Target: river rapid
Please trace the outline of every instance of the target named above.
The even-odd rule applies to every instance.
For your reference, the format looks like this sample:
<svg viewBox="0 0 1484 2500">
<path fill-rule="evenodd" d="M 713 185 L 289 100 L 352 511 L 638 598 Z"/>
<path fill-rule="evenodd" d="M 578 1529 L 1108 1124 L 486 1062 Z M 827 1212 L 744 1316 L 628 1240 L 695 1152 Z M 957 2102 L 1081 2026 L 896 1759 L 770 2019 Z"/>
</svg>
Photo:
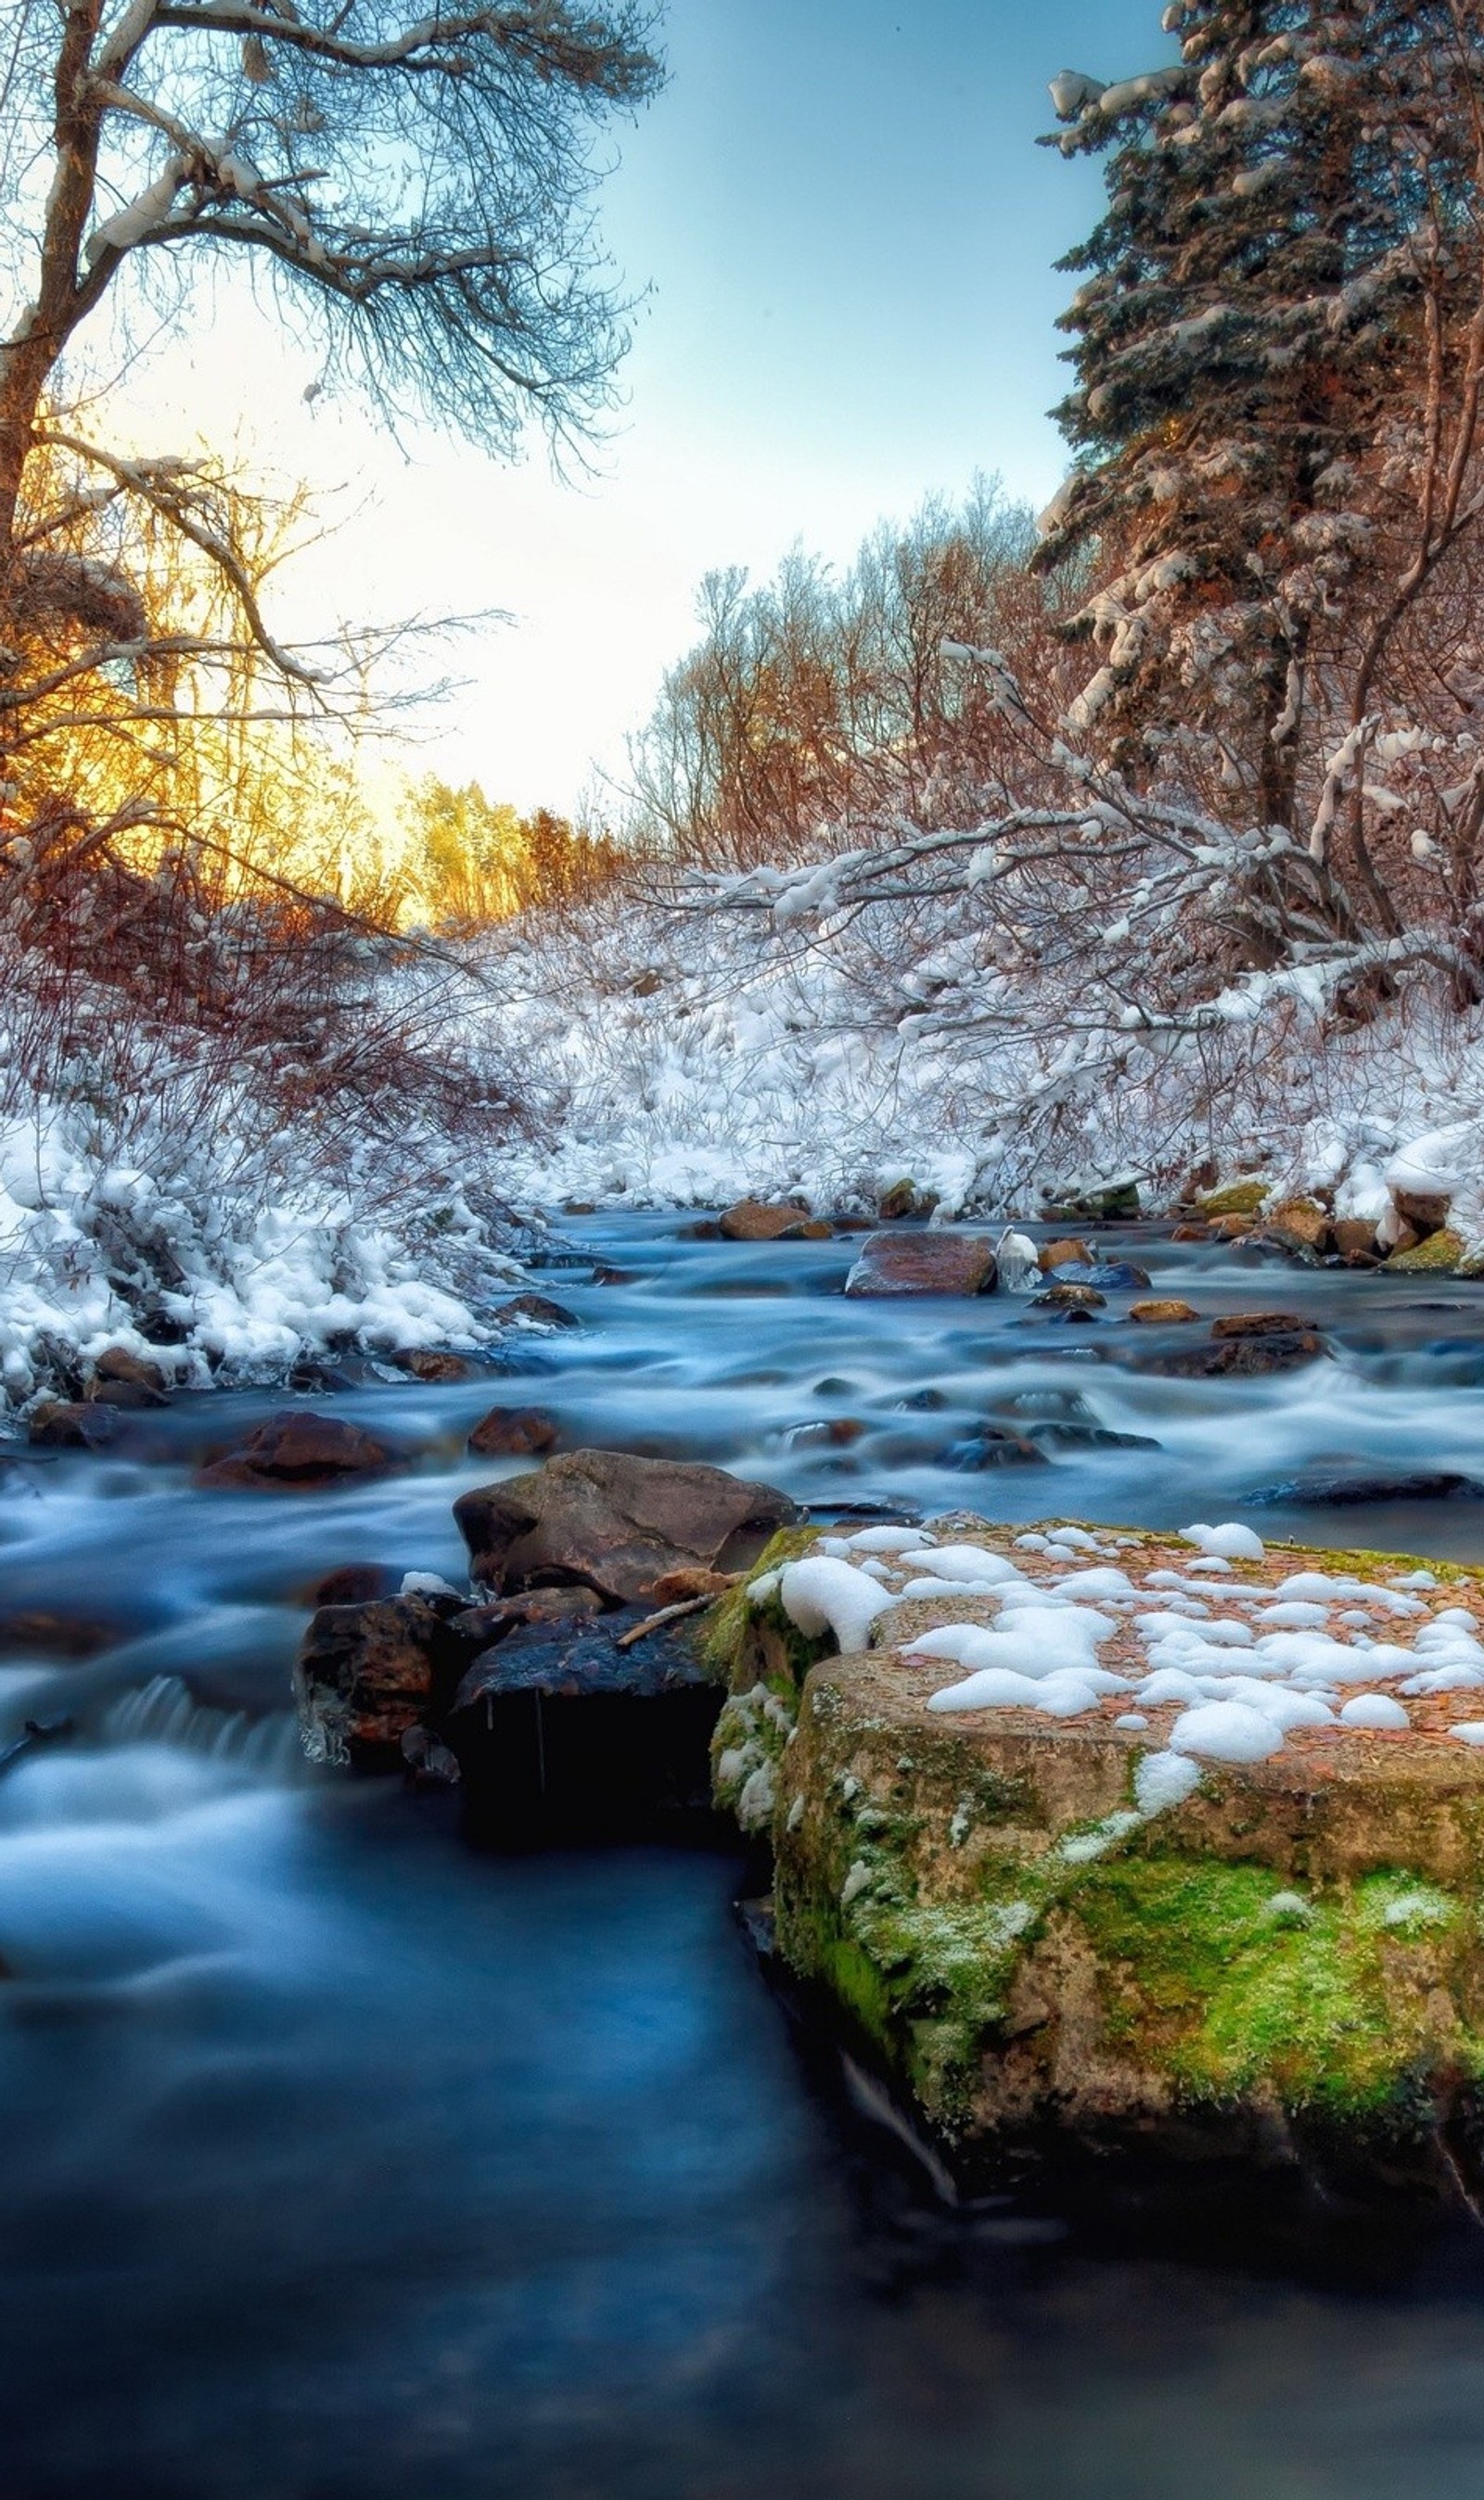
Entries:
<svg viewBox="0 0 1484 2500">
<path fill-rule="evenodd" d="M 467 1486 L 517 1468 L 465 1457 L 466 1431 L 491 1402 L 541 1404 L 565 1439 L 714 1461 L 825 1506 L 893 1504 L 1168 1526 L 1246 1515 L 1265 1531 L 1484 1561 L 1484 1500 L 1408 1498 L 1359 1509 L 1247 1502 L 1321 1468 L 1484 1477 L 1484 1288 L 1268 1268 L 1130 1230 L 1108 1243 L 1206 1312 L 1281 1308 L 1327 1331 L 1330 1358 L 1272 1377 L 1203 1381 L 1132 1370 L 1123 1295 L 1095 1327 L 1054 1327 L 1008 1297 L 963 1303 L 845 1300 L 849 1242 L 744 1247 L 684 1239 L 681 1218 L 571 1222 L 572 1260 L 534 1278 L 584 1323 L 518 1353 L 510 1379 L 347 1390 L 333 1410 L 415 1446 L 410 1474 L 324 1496 L 198 1493 L 189 1470 L 282 1397 L 201 1398 L 148 1421 L 149 1456 L 14 1456 L 0 1485 L 3 1607 L 89 1623 L 89 1656 L 63 1663 L 40 1640 L 0 1660 L 0 1742 L 28 1717 L 71 1711 L 80 1735 L 30 1755 L 0 1778 L 0 2496 L 8 2500 L 1477 2500 L 1484 2487 L 1484 2261 L 1470 2241 L 1427 2239 L 1382 2265 L 1322 2250 L 1255 2254 L 1212 2234 L 1175 2253 L 1128 2231 L 1003 2202 L 952 2212 L 825 2049 L 796 2036 L 731 1914 L 746 1870 L 724 1853 L 649 1847 L 502 1858 L 462 1846 L 455 1800 L 308 1769 L 284 1705 L 309 1586 L 344 1562 L 463 1573 L 449 1504 Z M 968 1473 L 946 1461 L 986 1422 L 1039 1434 L 1048 1462 Z"/>
</svg>

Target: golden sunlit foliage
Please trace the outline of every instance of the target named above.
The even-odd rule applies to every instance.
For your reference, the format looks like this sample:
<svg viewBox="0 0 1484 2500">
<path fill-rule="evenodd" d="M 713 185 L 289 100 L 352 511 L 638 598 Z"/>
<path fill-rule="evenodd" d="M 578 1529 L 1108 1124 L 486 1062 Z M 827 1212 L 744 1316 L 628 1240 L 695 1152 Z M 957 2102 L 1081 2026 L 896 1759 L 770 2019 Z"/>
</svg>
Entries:
<svg viewBox="0 0 1484 2500">
<path fill-rule="evenodd" d="M 458 789 L 430 774 L 410 794 L 404 815 L 406 842 L 403 869 L 429 924 L 451 932 L 504 920 L 528 907 L 585 900 L 614 879 L 623 855 L 607 836 L 578 830 L 544 807 L 523 817 L 511 805 L 491 802 L 477 781 Z"/>
</svg>

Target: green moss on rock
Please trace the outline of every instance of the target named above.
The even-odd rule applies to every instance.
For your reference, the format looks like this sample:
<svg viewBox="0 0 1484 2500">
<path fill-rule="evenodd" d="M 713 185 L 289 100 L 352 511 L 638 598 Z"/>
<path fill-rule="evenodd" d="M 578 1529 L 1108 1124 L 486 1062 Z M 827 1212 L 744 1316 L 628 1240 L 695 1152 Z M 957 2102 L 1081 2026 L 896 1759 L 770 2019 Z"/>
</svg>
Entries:
<svg viewBox="0 0 1484 2500">
<path fill-rule="evenodd" d="M 1195 1201 L 1202 1218 L 1211 1219 L 1230 1214 L 1255 1215 L 1262 1209 L 1270 1193 L 1270 1183 L 1263 1176 L 1252 1176 L 1234 1181 L 1202 1196 Z"/>
<path fill-rule="evenodd" d="M 1457 1273 L 1465 1261 L 1466 1244 L 1462 1234 L 1444 1226 L 1408 1250 L 1396 1252 L 1385 1263 L 1385 1273 Z"/>
</svg>

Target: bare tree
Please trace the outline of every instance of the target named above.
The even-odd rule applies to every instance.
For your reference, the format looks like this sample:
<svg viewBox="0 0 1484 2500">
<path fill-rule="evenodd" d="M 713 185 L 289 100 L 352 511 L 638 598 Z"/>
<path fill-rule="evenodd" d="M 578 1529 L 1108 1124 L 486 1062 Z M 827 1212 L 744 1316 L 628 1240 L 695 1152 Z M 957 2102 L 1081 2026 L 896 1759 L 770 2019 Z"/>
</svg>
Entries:
<svg viewBox="0 0 1484 2500">
<path fill-rule="evenodd" d="M 427 405 L 477 439 L 508 443 L 533 408 L 558 427 L 582 419 L 601 399 L 623 337 L 617 310 L 594 244 L 588 207 L 596 174 L 588 135 L 608 111 L 640 104 L 660 76 L 634 7 L 594 15 L 564 0 L 413 11 L 404 0 L 19 0 L 8 82 L 10 212 L 36 198 L 39 231 L 17 247 L 22 306 L 6 342 L 0 383 L 0 557 L 9 558 L 16 501 L 42 401 L 68 343 L 123 275 L 178 289 L 206 251 L 246 260 L 292 292 L 298 319 L 379 394 Z"/>
</svg>

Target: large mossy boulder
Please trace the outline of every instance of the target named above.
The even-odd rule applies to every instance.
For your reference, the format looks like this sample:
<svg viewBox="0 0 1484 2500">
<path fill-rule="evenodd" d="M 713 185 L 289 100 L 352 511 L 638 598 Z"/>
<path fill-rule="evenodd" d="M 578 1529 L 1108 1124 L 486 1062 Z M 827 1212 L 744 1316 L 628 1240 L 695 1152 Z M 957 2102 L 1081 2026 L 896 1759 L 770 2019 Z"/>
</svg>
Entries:
<svg viewBox="0 0 1484 2500">
<path fill-rule="evenodd" d="M 1484 1751 L 1453 1730 L 1477 1723 L 1484 1694 L 1444 1686 L 1408 1704 L 1404 1733 L 1384 1717 L 1296 1727 L 1267 1760 L 1206 1760 L 1161 1789 L 1177 1703 L 1132 1709 L 1126 1693 L 1062 1720 L 1031 1708 L 930 1708 L 955 1669 L 903 1654 L 932 1626 L 995 1618 L 983 1595 L 892 1603 L 850 1656 L 790 1623 L 775 1574 L 809 1539 L 798 1531 L 772 1549 L 763 1576 L 718 1610 L 710 1636 L 733 1688 L 712 1747 L 717 1799 L 775 1849 L 775 1929 L 783 1963 L 846 2027 L 971 2182 L 1018 2176 L 1027 2160 L 1239 2163 L 1290 2181 L 1474 2196 L 1484 2176 Z M 1300 1570 L 1410 1590 L 1407 1562 L 1284 1548 L 1228 1570 L 1255 1608 Z M 1470 1576 L 1437 1563 L 1394 1640 L 1412 1639 L 1425 1617 L 1484 1625 L 1484 1593 Z M 1188 1548 L 1120 1533 L 1117 1565 L 1134 1575 L 1201 1568 Z M 1021 1563 L 1009 1530 L 952 1530 Z M 1120 1666 L 1133 1626 L 1121 1626 L 1104 1660 Z"/>
</svg>

